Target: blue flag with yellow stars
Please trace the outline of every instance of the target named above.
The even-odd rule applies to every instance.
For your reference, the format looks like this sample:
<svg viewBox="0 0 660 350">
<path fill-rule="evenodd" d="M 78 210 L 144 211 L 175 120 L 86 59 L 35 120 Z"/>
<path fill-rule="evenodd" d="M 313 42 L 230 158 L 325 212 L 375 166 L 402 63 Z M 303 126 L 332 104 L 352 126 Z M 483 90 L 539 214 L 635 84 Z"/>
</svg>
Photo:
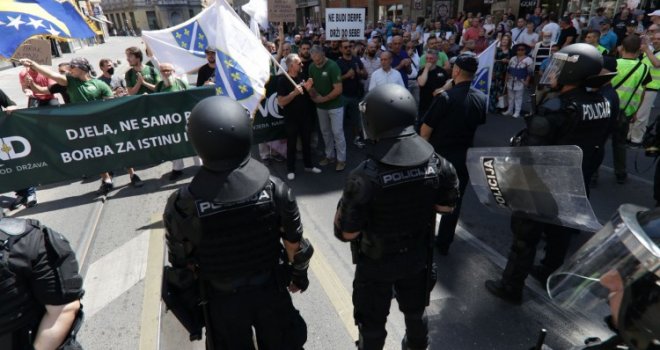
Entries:
<svg viewBox="0 0 660 350">
<path fill-rule="evenodd" d="M 24 41 L 34 36 L 45 35 L 63 38 L 83 38 L 94 37 L 94 33 L 73 4 L 65 0 L 0 0 L 0 49 L 0 56 L 10 58 Z"/>
<path fill-rule="evenodd" d="M 236 100 L 252 113 L 256 110 L 265 95 L 265 85 L 270 77 L 270 65 L 271 55 L 265 48 L 258 37 L 253 33 L 225 0 L 217 0 L 214 6 L 217 8 L 217 34 L 215 38 L 216 56 L 216 69 L 215 82 L 217 95 L 227 96 Z"/>
<path fill-rule="evenodd" d="M 491 83 L 495 58 L 496 48 L 499 42 L 500 41 L 496 41 L 485 50 L 477 56 L 478 62 L 478 68 L 473 80 L 471 86 L 483 92 L 488 96 L 491 88 L 492 82 Z M 488 110 L 489 97 L 486 100 L 486 110 Z"/>
<path fill-rule="evenodd" d="M 178 46 L 190 52 L 196 56 L 204 58 L 205 56 L 205 50 L 208 46 L 208 38 L 197 20 L 195 20 L 182 27 L 179 28 L 173 31 L 172 34 Z"/>
</svg>

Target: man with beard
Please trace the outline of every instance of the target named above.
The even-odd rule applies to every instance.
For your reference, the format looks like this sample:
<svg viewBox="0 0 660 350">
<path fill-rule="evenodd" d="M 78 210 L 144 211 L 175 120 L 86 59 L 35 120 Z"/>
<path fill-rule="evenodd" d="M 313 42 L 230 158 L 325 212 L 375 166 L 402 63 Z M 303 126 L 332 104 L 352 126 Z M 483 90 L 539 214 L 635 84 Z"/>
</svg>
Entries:
<svg viewBox="0 0 660 350">
<path fill-rule="evenodd" d="M 337 63 L 340 68 L 342 76 L 342 94 L 344 105 L 344 116 L 354 124 L 355 137 L 354 135 L 354 144 L 360 148 L 365 147 L 361 139 L 359 130 L 360 130 L 358 103 L 364 94 L 363 87 L 361 81 L 367 77 L 367 73 L 360 59 L 352 55 L 351 45 L 348 40 L 342 40 L 340 46 L 342 56 L 337 59 Z"/>
<path fill-rule="evenodd" d="M 430 105 L 433 98 L 433 92 L 437 89 L 443 86 L 449 77 L 446 71 L 437 65 L 438 57 L 438 52 L 433 49 L 428 49 L 425 55 L 427 60 L 426 64 L 422 68 L 421 74 L 416 78 L 420 88 L 420 96 L 418 112 L 418 117 L 422 117 Z"/>
<path fill-rule="evenodd" d="M 367 48 L 364 55 L 361 60 L 365 69 L 367 73 L 367 79 L 362 82 L 366 91 L 369 86 L 369 84 L 372 73 L 381 67 L 380 58 L 378 54 L 378 46 L 373 40 L 367 44 Z"/>
<path fill-rule="evenodd" d="M 215 74 L 216 62 L 216 54 L 215 49 L 211 47 L 207 47 L 205 50 L 206 60 L 207 58 L 207 63 L 200 67 L 198 71 L 196 86 L 202 86 L 208 83 L 213 84 L 214 83 L 213 79 Z"/>
<path fill-rule="evenodd" d="M 155 86 L 160 80 L 160 75 L 154 67 L 143 65 L 143 55 L 141 50 L 136 47 L 128 47 L 125 52 L 127 61 L 131 67 L 125 74 L 125 78 L 127 85 L 129 95 L 139 95 L 154 92 Z"/>
<path fill-rule="evenodd" d="M 291 53 L 299 53 L 299 48 L 301 44 L 302 40 L 301 36 L 300 34 L 296 34 L 294 37 L 294 42 L 295 43 L 291 44 Z"/>
<path fill-rule="evenodd" d="M 311 47 L 311 43 L 308 41 L 302 41 L 299 47 L 298 54 L 301 61 L 302 65 L 301 77 L 306 81 L 309 77 L 309 67 L 312 61 L 310 51 Z"/>
</svg>

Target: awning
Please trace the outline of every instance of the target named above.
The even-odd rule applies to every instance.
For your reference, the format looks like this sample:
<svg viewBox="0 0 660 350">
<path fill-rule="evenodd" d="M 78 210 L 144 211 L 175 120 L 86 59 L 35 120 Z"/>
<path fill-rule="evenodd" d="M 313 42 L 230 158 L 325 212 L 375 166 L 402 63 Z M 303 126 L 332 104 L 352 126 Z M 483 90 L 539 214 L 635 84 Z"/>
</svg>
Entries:
<svg viewBox="0 0 660 350">
<path fill-rule="evenodd" d="M 111 25 L 113 25 L 114 24 L 110 21 L 106 19 L 99 17 L 91 16 L 87 16 L 91 19 L 97 22 L 104 23 Z"/>
</svg>

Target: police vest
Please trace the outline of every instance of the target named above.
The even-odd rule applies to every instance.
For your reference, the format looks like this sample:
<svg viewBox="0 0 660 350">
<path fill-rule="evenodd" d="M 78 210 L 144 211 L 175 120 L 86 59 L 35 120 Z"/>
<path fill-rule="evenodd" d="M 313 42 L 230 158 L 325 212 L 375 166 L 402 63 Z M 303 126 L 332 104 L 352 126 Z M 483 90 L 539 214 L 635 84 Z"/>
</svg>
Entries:
<svg viewBox="0 0 660 350">
<path fill-rule="evenodd" d="M 274 185 L 270 181 L 263 189 L 253 196 L 245 201 L 232 203 L 216 203 L 204 200 L 196 200 L 195 205 L 201 233 L 194 255 L 198 264 L 200 276 L 206 279 L 225 280 L 242 277 L 248 277 L 256 273 L 270 271 L 278 265 L 282 251 L 279 216 L 276 210 L 274 199 Z"/>
<path fill-rule="evenodd" d="M 39 230 L 39 227 L 34 225 L 30 221 L 25 232 L 18 234 L 10 234 L 0 230 L 0 334 L 7 334 L 28 327 L 32 327 L 40 318 L 43 313 L 43 308 L 33 298 L 28 285 L 17 273 L 11 261 L 12 251 L 15 245 L 25 236 Z"/>
<path fill-rule="evenodd" d="M 660 68 L 655 68 L 651 60 L 647 57 L 643 57 L 645 58 L 641 61 L 649 68 L 652 79 L 652 81 L 646 85 L 646 89 L 657 91 L 660 90 Z M 655 50 L 654 55 L 660 60 L 660 50 Z"/>
<path fill-rule="evenodd" d="M 634 59 L 617 59 L 617 74 L 612 80 L 612 85 L 617 86 L 622 79 L 626 77 L 631 70 L 636 69 L 616 90 L 620 100 L 620 108 L 625 108 L 624 112 L 626 117 L 630 117 L 636 113 L 640 105 L 642 97 L 642 88 L 641 83 L 648 71 L 648 67 L 646 65 L 642 64 L 638 66 L 639 60 Z"/>
<path fill-rule="evenodd" d="M 597 49 L 602 55 L 606 55 L 608 54 L 608 50 L 606 48 L 599 44 L 597 47 Z"/>
<path fill-rule="evenodd" d="M 369 258 L 377 260 L 400 254 L 422 254 L 428 242 L 428 236 L 432 233 L 435 214 L 434 207 L 438 185 L 439 161 L 437 156 L 433 155 L 426 164 L 414 167 L 392 167 L 379 164 L 371 160 L 367 161 L 366 169 L 367 177 L 372 184 L 372 196 L 369 204 L 368 217 L 366 228 L 362 233 L 360 244 L 360 251 Z"/>
</svg>

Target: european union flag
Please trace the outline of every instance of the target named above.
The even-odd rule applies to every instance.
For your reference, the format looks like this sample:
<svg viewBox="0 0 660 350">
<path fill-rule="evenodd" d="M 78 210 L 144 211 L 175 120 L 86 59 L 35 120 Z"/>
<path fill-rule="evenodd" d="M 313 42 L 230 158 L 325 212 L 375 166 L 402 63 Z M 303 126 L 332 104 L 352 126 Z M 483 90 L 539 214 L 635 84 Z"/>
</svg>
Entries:
<svg viewBox="0 0 660 350">
<path fill-rule="evenodd" d="M 199 57 L 205 58 L 205 49 L 208 45 L 208 38 L 197 21 L 194 21 L 172 32 L 178 46 L 190 52 Z"/>
<path fill-rule="evenodd" d="M 33 36 L 40 35 L 47 35 L 65 38 L 82 38 L 93 37 L 94 33 L 73 4 L 65 0 L 1 0 L 0 5 L 0 50 L 0 56 L 11 57 L 19 46 L 26 40 Z"/>
<path fill-rule="evenodd" d="M 238 101 L 251 97 L 254 93 L 250 80 L 241 65 L 230 56 L 219 50 L 216 50 L 216 71 L 215 75 L 216 95 L 228 96 Z"/>
</svg>

